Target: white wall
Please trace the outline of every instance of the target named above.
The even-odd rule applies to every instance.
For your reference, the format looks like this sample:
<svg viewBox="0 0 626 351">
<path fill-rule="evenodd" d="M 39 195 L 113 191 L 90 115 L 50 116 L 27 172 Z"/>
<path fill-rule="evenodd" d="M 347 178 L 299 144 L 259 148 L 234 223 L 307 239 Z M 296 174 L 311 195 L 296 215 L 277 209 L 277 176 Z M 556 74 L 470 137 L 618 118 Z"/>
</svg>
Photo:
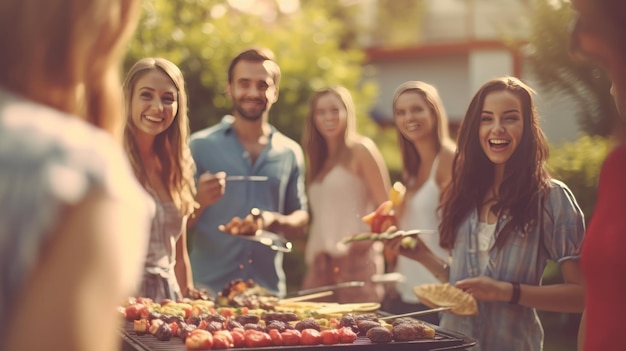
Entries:
<svg viewBox="0 0 626 351">
<path fill-rule="evenodd" d="M 576 114 L 577 110 L 575 103 L 572 97 L 566 95 L 550 93 L 539 88 L 538 84 L 535 83 L 531 75 L 527 75 L 523 80 L 528 84 L 536 91 L 535 100 L 538 112 L 541 118 L 540 123 L 542 129 L 552 144 L 560 144 L 567 141 L 574 141 L 578 136 L 581 131 L 578 122 Z"/>
<path fill-rule="evenodd" d="M 469 54 L 468 74 L 470 86 L 469 87 L 470 91 L 475 92 L 487 81 L 491 79 L 503 76 L 510 76 L 514 74 L 513 60 L 510 53 L 504 50 L 482 50 L 478 51 L 474 51 Z"/>
<path fill-rule="evenodd" d="M 378 82 L 380 91 L 374 108 L 377 114 L 392 117 L 391 102 L 395 88 L 403 82 L 409 80 L 421 80 L 434 85 L 439 91 L 451 121 L 459 121 L 463 116 L 472 96 L 483 83 L 492 78 L 514 74 L 514 62 L 509 52 L 505 50 L 475 50 L 466 54 L 419 57 L 407 59 L 391 59 L 373 64 L 375 71 L 371 77 Z M 428 0 L 428 13 L 424 19 L 421 36 L 421 44 L 431 44 L 449 42 L 463 42 L 475 40 L 499 40 L 503 38 L 522 37 L 528 32 L 528 24 L 523 13 L 526 9 L 521 1 L 503 0 Z M 580 130 L 574 116 L 576 108 L 571 98 L 547 93 L 541 90 L 528 72 L 524 72 L 521 78 L 537 91 L 536 104 L 541 117 L 541 126 L 551 142 L 556 144 L 576 139 Z"/>
<path fill-rule="evenodd" d="M 451 120 L 459 120 L 464 114 L 471 95 L 469 88 L 467 55 L 458 55 L 457 56 L 437 57 L 419 59 L 395 60 L 376 64 L 377 69 L 376 78 L 380 89 L 375 108 L 378 112 L 390 117 L 392 116 L 392 100 L 395 89 L 402 83 L 409 80 L 420 80 L 433 85 L 437 88 Z"/>
</svg>

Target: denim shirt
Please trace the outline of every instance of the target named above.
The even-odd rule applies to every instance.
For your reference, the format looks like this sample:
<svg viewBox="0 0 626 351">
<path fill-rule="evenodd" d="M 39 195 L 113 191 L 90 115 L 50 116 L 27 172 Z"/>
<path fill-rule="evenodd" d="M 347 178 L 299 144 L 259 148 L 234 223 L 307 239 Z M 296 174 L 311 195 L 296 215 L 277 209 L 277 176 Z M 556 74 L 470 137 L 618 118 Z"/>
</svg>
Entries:
<svg viewBox="0 0 626 351">
<path fill-rule="evenodd" d="M 78 206 L 94 191 L 101 191 L 127 213 L 132 214 L 132 221 L 141 225 L 129 224 L 128 228 L 144 227 L 145 231 L 128 230 L 125 222 L 113 227 L 117 233 L 112 234 L 111 241 L 117 249 L 121 244 L 129 249 L 119 258 L 121 266 L 128 267 L 118 279 L 129 293 L 136 288 L 139 270 L 133 268 L 139 267 L 145 256 L 151 219 L 154 212 L 154 206 L 149 197 L 135 178 L 124 150 L 108 133 L 80 119 L 10 92 L 0 87 L 0 210 L 0 300 L 0 339 L 4 337 L 13 315 L 22 312 L 15 310 L 17 303 L 33 274 L 57 240 L 56 234 L 68 206 Z M 120 238 L 146 238 L 135 242 L 146 244 L 140 247 L 129 246 L 127 241 Z M 58 282 L 61 289 L 68 289 Z M 74 243 L 78 249 L 82 243 Z"/>
<path fill-rule="evenodd" d="M 267 181 L 257 182 L 247 181 L 227 182 L 225 192 L 222 198 L 202 212 L 191 234 L 190 257 L 194 280 L 200 287 L 207 287 L 216 292 L 221 291 L 232 279 L 252 279 L 258 284 L 274 293 L 281 295 L 286 294 L 286 280 L 283 268 L 283 254 L 272 250 L 262 244 L 220 232 L 217 226 L 228 223 L 234 216 L 244 217 L 254 208 L 288 214 L 298 210 L 307 210 L 307 201 L 304 182 L 304 158 L 301 146 L 272 127 L 268 144 L 253 164 L 231 125 L 235 117 L 227 115 L 215 126 L 196 132 L 191 136 L 190 147 L 197 168 L 196 179 L 204 172 L 216 173 L 222 171 L 232 176 L 267 176 Z"/>
<path fill-rule="evenodd" d="M 528 232 L 514 231 L 503 247 L 499 248 L 494 245 L 489 252 L 489 262 L 484 272 L 480 272 L 478 266 L 478 212 L 472 212 L 460 226 L 452 253 L 449 281 L 452 285 L 462 279 L 484 275 L 500 281 L 519 282 L 520 284 L 539 285 L 548 259 L 559 263 L 571 259 L 579 259 L 584 233 L 584 217 L 572 193 L 566 185 L 560 181 L 552 180 L 549 192 L 546 197 L 543 212 L 539 216 L 540 224 Z M 471 350 L 503 350 L 516 351 L 543 350 L 543 329 L 535 309 L 518 305 L 512 305 L 507 302 L 494 302 L 478 301 L 479 314 L 471 317 L 461 317 L 446 313 L 442 316 L 441 324 L 443 328 L 454 330 L 477 339 L 478 345 Z M 504 214 L 498 217 L 495 236 L 511 218 Z"/>
</svg>

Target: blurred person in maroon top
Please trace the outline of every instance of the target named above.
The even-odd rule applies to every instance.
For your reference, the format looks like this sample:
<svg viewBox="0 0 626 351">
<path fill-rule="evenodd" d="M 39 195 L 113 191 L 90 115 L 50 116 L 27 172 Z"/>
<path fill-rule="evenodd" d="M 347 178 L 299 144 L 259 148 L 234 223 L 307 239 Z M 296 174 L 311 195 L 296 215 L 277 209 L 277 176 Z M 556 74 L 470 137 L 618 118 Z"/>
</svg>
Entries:
<svg viewBox="0 0 626 351">
<path fill-rule="evenodd" d="M 600 174 L 597 203 L 584 241 L 581 260 L 586 289 L 586 309 L 581 322 L 581 332 L 579 336 L 579 349 L 590 350 L 623 350 L 625 346 L 616 339 L 623 331 L 623 318 L 626 314 L 626 301 L 623 294 L 626 289 L 626 261 L 624 254 L 626 250 L 626 211 L 623 203 L 626 198 L 626 145 L 622 144 L 614 149 L 605 160 Z M 571 54 L 576 58 L 590 60 L 600 66 L 607 72 L 612 83 L 611 92 L 621 117 L 620 123 L 624 123 L 626 116 L 626 3 L 622 0 L 572 0 L 577 15 L 571 28 L 570 47 Z"/>
</svg>

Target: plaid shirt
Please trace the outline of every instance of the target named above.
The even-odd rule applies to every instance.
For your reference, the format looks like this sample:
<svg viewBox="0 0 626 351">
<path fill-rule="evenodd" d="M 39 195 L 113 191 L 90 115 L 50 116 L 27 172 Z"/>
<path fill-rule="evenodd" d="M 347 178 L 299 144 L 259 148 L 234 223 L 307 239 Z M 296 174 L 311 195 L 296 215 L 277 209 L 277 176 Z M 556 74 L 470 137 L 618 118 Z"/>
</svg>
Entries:
<svg viewBox="0 0 626 351">
<path fill-rule="evenodd" d="M 470 214 L 460 227 L 452 253 L 452 261 L 449 282 L 453 284 L 462 279 L 483 275 L 502 281 L 508 281 L 531 285 L 540 285 L 543 273 L 548 259 L 560 263 L 569 259 L 579 259 L 585 229 L 583 214 L 569 188 L 561 182 L 552 179 L 551 188 L 544 203 L 545 211 L 540 215 L 541 225 L 527 233 L 519 231 L 514 232 L 503 248 L 492 247 L 489 252 L 489 262 L 484 272 L 480 272 L 478 266 L 478 215 L 476 211 Z M 472 317 L 460 317 L 444 313 L 441 323 L 442 328 L 454 330 L 477 339 L 479 345 L 471 350 L 501 350 L 505 348 L 510 351 L 523 350 L 543 350 L 543 330 L 535 309 L 503 302 L 494 302 L 478 301 L 479 314 Z M 506 214 L 499 216 L 496 228 L 496 235 L 510 219 Z"/>
</svg>

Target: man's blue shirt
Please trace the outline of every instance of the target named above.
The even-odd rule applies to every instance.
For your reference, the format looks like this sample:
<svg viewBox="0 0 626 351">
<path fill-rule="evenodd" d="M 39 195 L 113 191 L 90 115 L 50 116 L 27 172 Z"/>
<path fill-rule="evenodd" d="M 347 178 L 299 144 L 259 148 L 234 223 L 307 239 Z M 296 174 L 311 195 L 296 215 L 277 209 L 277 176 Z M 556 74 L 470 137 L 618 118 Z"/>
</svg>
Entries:
<svg viewBox="0 0 626 351">
<path fill-rule="evenodd" d="M 244 217 L 254 208 L 288 214 L 296 210 L 307 210 L 304 179 L 304 160 L 301 146 L 272 127 L 268 144 L 253 164 L 232 127 L 233 117 L 227 115 L 215 126 L 196 132 L 191 136 L 190 147 L 197 168 L 196 179 L 205 172 L 215 173 L 223 171 L 232 176 L 266 176 L 269 180 L 260 182 L 244 181 L 227 182 L 224 196 L 217 202 L 205 209 L 198 220 L 192 234 L 190 259 L 195 283 L 201 286 L 207 286 L 215 292 L 221 291 L 226 284 L 235 279 L 252 279 L 258 284 L 282 296 L 286 291 L 282 252 L 278 253 L 259 243 L 239 238 L 220 232 L 217 226 L 228 223 L 234 216 Z"/>
</svg>

